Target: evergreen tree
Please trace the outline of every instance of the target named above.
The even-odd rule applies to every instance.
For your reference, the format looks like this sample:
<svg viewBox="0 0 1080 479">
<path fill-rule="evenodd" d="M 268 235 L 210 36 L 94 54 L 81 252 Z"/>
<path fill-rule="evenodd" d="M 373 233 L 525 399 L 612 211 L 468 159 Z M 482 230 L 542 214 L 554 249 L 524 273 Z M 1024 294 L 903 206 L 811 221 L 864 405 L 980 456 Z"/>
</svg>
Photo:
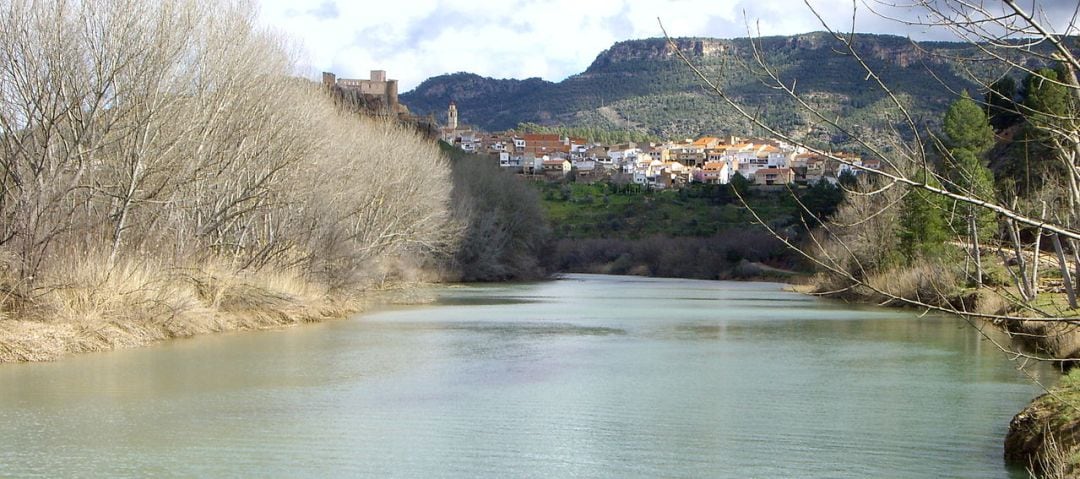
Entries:
<svg viewBox="0 0 1080 479">
<path fill-rule="evenodd" d="M 943 128 L 947 142 L 946 146 L 952 151 L 956 149 L 966 149 L 978 155 L 983 153 L 993 145 L 994 139 L 993 129 L 988 122 L 986 114 L 970 97 L 965 90 L 959 99 L 953 102 L 946 112 L 943 123 Z"/>
<path fill-rule="evenodd" d="M 818 181 L 808 188 L 805 193 L 801 196 L 800 201 L 804 207 L 800 212 L 803 221 L 809 226 L 815 226 L 831 217 L 837 210 L 844 197 L 843 190 L 838 186 L 834 185 L 827 181 Z"/>
<path fill-rule="evenodd" d="M 839 184 L 843 186 L 848 188 L 852 188 L 856 186 L 858 182 L 858 177 L 854 171 L 845 169 L 846 170 L 842 171 L 838 177 Z"/>
<path fill-rule="evenodd" d="M 1020 111 L 1026 126 L 1016 135 L 1008 151 L 1007 161 L 1000 168 L 1003 180 L 1013 180 L 1015 186 L 1003 190 L 1024 197 L 1029 196 L 1041 190 L 1045 178 L 1067 174 L 1062 168 L 1053 136 L 1055 131 L 1069 131 L 1070 96 L 1067 87 L 1056 82 L 1060 77 L 1058 71 L 1050 68 L 1042 68 L 1028 75 L 1022 83 Z"/>
<path fill-rule="evenodd" d="M 951 155 L 954 168 L 949 172 L 952 185 L 958 192 L 988 201 L 993 201 L 995 195 L 993 174 L 983 163 L 979 156 L 970 150 L 962 149 L 956 149 Z M 982 244 L 993 238 L 997 231 L 997 219 L 993 211 L 968 203 L 959 205 L 960 209 L 956 212 L 954 225 L 957 231 L 964 231 L 970 228 L 965 223 L 972 216 L 977 223 L 978 239 Z"/>
<path fill-rule="evenodd" d="M 964 92 L 960 99 L 953 102 L 946 112 L 943 123 L 943 129 L 945 134 L 944 143 L 947 150 L 946 161 L 947 173 L 952 184 L 951 189 L 986 200 L 993 200 L 993 179 L 992 174 L 981 159 L 995 142 L 994 133 L 983 110 Z"/>
<path fill-rule="evenodd" d="M 984 111 L 964 92 L 960 98 L 952 103 L 946 112 L 943 123 L 943 129 L 945 133 L 946 159 L 945 163 L 950 184 L 949 189 L 962 194 L 989 201 L 994 199 L 994 185 L 992 172 L 984 164 L 982 158 L 994 143 L 994 133 Z M 980 246 L 992 239 L 997 230 L 997 219 L 993 211 L 968 203 L 958 203 L 953 216 L 953 231 L 966 231 L 972 245 L 972 256 L 976 262 L 975 283 L 982 284 L 982 271 Z"/>
<path fill-rule="evenodd" d="M 1002 130 L 1019 123 L 1022 119 L 1015 101 L 1017 94 L 1017 87 L 1016 82 L 1012 77 L 1006 76 L 994 82 L 985 96 L 986 114 L 992 127 L 998 131 Z"/>
<path fill-rule="evenodd" d="M 1068 111 L 1069 99 L 1069 92 L 1067 88 L 1058 82 L 1060 78 L 1059 74 L 1055 69 L 1043 68 L 1027 76 L 1024 82 L 1024 105 L 1027 119 L 1037 127 L 1057 125 Z"/>
<path fill-rule="evenodd" d="M 729 184 L 733 191 L 744 197 L 749 191 L 750 181 L 740 173 L 736 172 L 730 179 Z"/>
<path fill-rule="evenodd" d="M 929 258 L 939 256 L 944 250 L 944 244 L 950 237 L 945 216 L 947 204 L 943 196 L 918 188 L 913 188 L 906 195 L 903 202 L 900 217 L 899 249 L 907 261 L 911 262 L 918 258 Z M 932 175 L 927 175 L 924 169 L 912 176 L 915 181 L 925 182 L 933 187 L 940 187 L 940 182 Z"/>
</svg>

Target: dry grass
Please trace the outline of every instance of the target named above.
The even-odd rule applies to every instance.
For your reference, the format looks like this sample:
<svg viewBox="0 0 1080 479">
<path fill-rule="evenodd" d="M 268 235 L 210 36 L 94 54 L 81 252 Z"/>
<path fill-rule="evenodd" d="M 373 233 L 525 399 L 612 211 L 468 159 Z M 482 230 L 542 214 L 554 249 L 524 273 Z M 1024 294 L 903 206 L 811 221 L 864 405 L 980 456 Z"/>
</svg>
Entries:
<svg viewBox="0 0 1080 479">
<path fill-rule="evenodd" d="M 142 346 L 157 341 L 213 332 L 262 329 L 339 317 L 360 308 L 357 302 L 337 301 L 322 288 L 291 271 L 266 268 L 255 274 L 241 272 L 224 264 L 205 264 L 188 268 L 167 267 L 153 260 L 141 262 L 128 261 L 110 268 L 103 258 L 87 257 L 60 271 L 52 272 L 32 300 L 11 305 L 4 312 L 8 319 L 0 320 L 0 362 L 52 360 L 65 354 Z"/>
<path fill-rule="evenodd" d="M 1048 430 L 1045 435 L 1042 453 L 1037 456 L 1037 465 L 1033 464 L 1026 469 L 1031 477 L 1040 477 L 1046 479 L 1065 479 L 1077 477 L 1074 473 L 1077 463 L 1076 445 L 1068 446 L 1062 445 L 1055 437 L 1052 431 Z"/>
<path fill-rule="evenodd" d="M 868 280 L 868 285 L 897 297 L 914 299 L 920 302 L 931 304 L 946 304 L 949 298 L 956 293 L 955 286 L 958 282 L 952 269 L 941 262 L 920 261 L 907 268 L 900 268 L 871 276 Z"/>
<path fill-rule="evenodd" d="M 974 311 L 979 314 L 994 315 L 1006 315 L 1015 306 L 1012 300 L 1004 295 L 1001 290 L 985 288 L 978 291 Z"/>
<path fill-rule="evenodd" d="M 910 266 L 888 268 L 880 272 L 876 272 L 857 282 L 839 275 L 824 273 L 816 275 L 806 284 L 798 287 L 797 291 L 820 294 L 859 301 L 898 306 L 910 305 L 909 301 L 915 301 L 926 304 L 945 306 L 958 294 L 956 272 L 942 262 L 920 261 Z"/>
</svg>

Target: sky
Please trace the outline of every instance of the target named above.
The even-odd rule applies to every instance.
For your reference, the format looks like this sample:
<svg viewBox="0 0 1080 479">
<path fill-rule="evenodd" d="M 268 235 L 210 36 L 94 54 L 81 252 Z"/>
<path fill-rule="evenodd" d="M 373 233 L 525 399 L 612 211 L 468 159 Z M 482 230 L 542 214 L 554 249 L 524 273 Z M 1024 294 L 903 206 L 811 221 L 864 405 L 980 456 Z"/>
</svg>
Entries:
<svg viewBox="0 0 1080 479">
<path fill-rule="evenodd" d="M 388 78 L 399 80 L 399 92 L 407 92 L 429 77 L 463 71 L 496 78 L 543 78 L 554 82 L 585 70 L 598 55 L 617 41 L 663 36 L 658 17 L 671 36 L 696 36 L 722 38 L 746 37 L 749 31 L 756 35 L 786 35 L 824 30 L 821 22 L 801 0 L 309 0 L 258 0 L 260 22 L 299 43 L 303 72 L 314 80 L 321 71 L 333 71 L 340 78 L 368 78 L 370 70 L 386 70 Z M 917 18 L 918 11 L 885 7 L 875 0 L 809 0 L 830 26 L 850 31 L 854 17 L 856 31 L 904 35 L 921 40 L 946 40 L 955 38 L 945 30 L 906 25 L 873 13 L 870 7 L 896 17 Z M 1077 6 L 1076 0 L 1021 0 L 1022 5 L 1035 5 L 1051 19 L 1070 18 Z"/>
</svg>

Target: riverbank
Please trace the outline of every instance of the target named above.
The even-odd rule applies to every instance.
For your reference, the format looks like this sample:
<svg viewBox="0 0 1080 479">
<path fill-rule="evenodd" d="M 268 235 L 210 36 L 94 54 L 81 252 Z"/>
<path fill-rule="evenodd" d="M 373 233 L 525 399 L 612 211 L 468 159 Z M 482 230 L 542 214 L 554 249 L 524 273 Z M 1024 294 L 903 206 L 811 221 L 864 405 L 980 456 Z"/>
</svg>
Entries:
<svg viewBox="0 0 1080 479">
<path fill-rule="evenodd" d="M 1007 462 L 1027 467 L 1041 477 L 1052 478 L 1076 478 L 1080 472 L 1080 418 L 1080 369 L 1074 368 L 1046 393 L 1036 398 L 1011 420 L 1005 442 L 1005 458 Z"/>
<path fill-rule="evenodd" d="M 1053 478 L 1080 478 L 1080 368 L 1075 367 L 1080 357 L 1080 332 L 1075 324 L 1053 323 L 1030 321 L 1010 321 L 1002 324 L 1003 328 L 1022 342 L 1028 349 L 1038 352 L 1041 356 L 1058 358 L 1061 369 L 1066 372 L 1055 386 L 1048 389 L 1046 393 L 1037 397 L 1011 420 L 1005 442 L 1004 453 L 1007 462 L 1026 467 L 1035 472 L 1038 477 Z"/>
<path fill-rule="evenodd" d="M 146 263 L 131 263 L 106 269 L 91 261 L 83 261 L 72 265 L 62 283 L 52 280 L 32 298 L 5 297 L 5 313 L 0 318 L 0 363 L 15 362 L 51 361 L 70 354 L 139 347 L 166 340 L 219 332 L 261 330 L 342 318 L 377 304 L 396 301 L 405 289 L 383 285 L 365 290 L 331 291 L 291 271 L 265 268 L 256 273 L 241 273 L 222 265 L 210 264 L 197 269 L 168 268 Z"/>
<path fill-rule="evenodd" d="M 289 271 L 266 269 L 257 274 L 236 273 L 223 265 L 205 265 L 198 269 L 163 268 L 152 264 L 124 264 L 109 270 L 93 267 L 90 261 L 72 265 L 63 285 L 45 293 L 23 308 L 26 319 L 0 318 L 0 362 L 49 361 L 69 354 L 139 347 L 166 340 L 218 332 L 272 329 L 313 322 L 339 319 L 372 306 L 400 299 L 403 289 L 387 296 L 385 287 L 353 292 L 332 292 Z M 1023 439 L 1007 441 L 1006 455 L 1011 461 L 1023 464 L 1044 456 L 1051 445 L 1073 452 L 1078 436 L 1080 415 L 1065 408 L 1070 402 L 1046 400 L 1057 394 L 1037 399 L 1014 419 L 1009 431 L 1021 431 Z M 879 299 L 849 289 L 841 296 L 849 302 L 877 303 Z M 765 269 L 766 276 L 757 279 L 785 280 L 785 271 L 770 272 L 764 265 L 750 265 Z M 815 293 L 812 286 L 802 283 L 791 288 L 800 293 Z M 1075 459 L 1069 470 L 1078 470 Z M 1063 382 L 1063 387 L 1080 382 Z M 1071 344 L 1060 340 L 1059 346 Z M 1017 450 L 1013 443 L 1024 445 Z"/>
</svg>

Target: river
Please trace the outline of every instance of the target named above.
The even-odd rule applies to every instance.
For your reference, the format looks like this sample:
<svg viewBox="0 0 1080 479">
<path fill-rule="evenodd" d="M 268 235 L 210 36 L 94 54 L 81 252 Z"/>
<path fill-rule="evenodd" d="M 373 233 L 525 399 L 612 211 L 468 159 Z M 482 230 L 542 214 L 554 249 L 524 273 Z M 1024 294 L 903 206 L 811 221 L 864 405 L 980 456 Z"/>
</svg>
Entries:
<svg viewBox="0 0 1080 479">
<path fill-rule="evenodd" d="M 1040 391 L 1010 360 L 961 320 L 840 304 L 783 291 L 783 285 L 579 275 L 531 284 L 447 287 L 430 291 L 438 299 L 431 305 L 385 309 L 344 320 L 266 332 L 213 335 L 133 350 L 75 356 L 53 363 L 0 365 L 0 477 L 594 477 L 598 478 L 659 477 L 891 477 L 1025 477 L 1002 464 L 1002 443 L 1009 419 Z M 1048 369 L 1033 372 L 1052 381 Z"/>
</svg>

